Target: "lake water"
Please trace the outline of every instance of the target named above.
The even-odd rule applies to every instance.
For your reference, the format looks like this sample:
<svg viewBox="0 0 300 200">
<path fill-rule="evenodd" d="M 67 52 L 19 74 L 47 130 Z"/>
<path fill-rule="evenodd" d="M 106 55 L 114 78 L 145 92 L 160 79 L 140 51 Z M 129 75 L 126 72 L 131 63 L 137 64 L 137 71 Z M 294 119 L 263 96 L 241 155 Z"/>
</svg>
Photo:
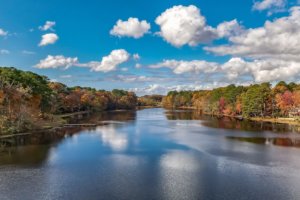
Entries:
<svg viewBox="0 0 300 200">
<path fill-rule="evenodd" d="M 238 121 L 227 118 L 219 119 L 207 116 L 202 116 L 192 111 L 169 111 L 159 108 L 134 111 L 101 113 L 90 118 L 87 122 L 107 121 L 107 125 L 99 126 L 95 128 L 71 128 L 57 132 L 35 134 L 3 140 L 0 149 L 0 199 L 11 200 L 18 199 L 22 200 L 45 199 L 131 199 L 168 199 L 172 200 L 181 199 L 224 199 L 228 200 L 259 199 L 274 199 L 279 200 L 300 199 L 300 138 L 294 127 L 264 123 L 258 123 L 243 121 Z"/>
</svg>

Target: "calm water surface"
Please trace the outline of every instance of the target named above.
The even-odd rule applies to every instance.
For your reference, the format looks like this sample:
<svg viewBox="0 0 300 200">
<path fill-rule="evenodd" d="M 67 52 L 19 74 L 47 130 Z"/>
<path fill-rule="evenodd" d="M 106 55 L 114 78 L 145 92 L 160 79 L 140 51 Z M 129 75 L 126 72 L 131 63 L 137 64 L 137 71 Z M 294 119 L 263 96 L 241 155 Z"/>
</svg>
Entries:
<svg viewBox="0 0 300 200">
<path fill-rule="evenodd" d="M 88 129 L 74 128 L 63 130 L 57 133 L 34 134 L 1 141 L 0 154 L 0 199 L 10 200 L 19 199 L 23 200 L 44 199 L 169 199 L 229 199 L 274 199 L 279 200 L 300 199 L 300 134 L 295 131 L 295 127 L 284 125 L 238 121 L 226 118 L 220 119 L 200 115 L 191 111 L 167 111 L 163 109 L 146 109 L 135 112 L 112 112 L 99 114 L 86 121 L 91 122 L 108 121 L 106 125 Z"/>
</svg>

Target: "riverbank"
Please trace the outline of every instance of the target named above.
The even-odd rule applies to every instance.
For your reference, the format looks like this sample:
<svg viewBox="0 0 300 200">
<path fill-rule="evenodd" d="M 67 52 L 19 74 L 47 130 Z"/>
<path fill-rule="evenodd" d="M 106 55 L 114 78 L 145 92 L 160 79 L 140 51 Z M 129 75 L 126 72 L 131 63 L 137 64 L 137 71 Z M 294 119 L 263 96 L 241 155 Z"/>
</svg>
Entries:
<svg viewBox="0 0 300 200">
<path fill-rule="evenodd" d="M 218 117 L 225 117 L 234 118 L 240 120 L 247 120 L 259 122 L 279 123 L 283 124 L 287 124 L 291 125 L 300 126 L 300 119 L 294 118 L 286 118 L 280 117 L 276 118 L 268 117 L 257 117 L 245 118 L 241 116 L 233 115 L 224 115 L 216 114 L 212 113 L 202 112 L 202 114 L 207 115 Z M 197 110 L 197 108 L 193 107 L 180 107 L 176 109 L 191 110 Z"/>
<path fill-rule="evenodd" d="M 16 136 L 27 135 L 31 132 L 49 131 L 53 129 L 61 128 L 68 124 L 69 119 L 74 118 L 82 118 L 83 115 L 87 115 L 90 114 L 90 111 L 81 111 L 79 112 L 68 113 L 57 115 L 46 115 L 44 116 L 40 119 L 35 120 L 31 123 L 33 123 L 32 129 L 24 130 L 25 131 L 11 132 L 6 132 L 2 134 L 0 134 L 0 139 L 7 138 L 7 137 Z"/>
<path fill-rule="evenodd" d="M 66 113 L 57 115 L 48 115 L 46 114 L 39 119 L 32 121 L 33 127 L 22 131 L 8 132 L 4 132 L 0 133 L 0 139 L 3 138 L 26 135 L 33 133 L 49 131 L 49 132 L 65 128 L 76 127 L 93 127 L 106 125 L 111 122 L 100 120 L 95 120 L 89 119 L 93 116 L 97 116 L 109 115 L 119 116 L 121 112 L 122 113 L 126 111 L 133 111 L 139 108 L 136 108 L 132 110 L 121 109 L 102 111 L 97 112 L 91 111 L 82 111 L 70 113 Z"/>
<path fill-rule="evenodd" d="M 137 105 L 136 110 L 146 109 L 157 108 L 162 108 L 162 106 L 138 106 Z"/>
<path fill-rule="evenodd" d="M 296 125 L 300 126 L 300 121 L 298 119 L 292 118 L 274 118 L 258 117 L 251 117 L 253 118 L 249 118 L 249 120 L 261 122 L 262 122 L 279 123 L 292 125 Z"/>
</svg>

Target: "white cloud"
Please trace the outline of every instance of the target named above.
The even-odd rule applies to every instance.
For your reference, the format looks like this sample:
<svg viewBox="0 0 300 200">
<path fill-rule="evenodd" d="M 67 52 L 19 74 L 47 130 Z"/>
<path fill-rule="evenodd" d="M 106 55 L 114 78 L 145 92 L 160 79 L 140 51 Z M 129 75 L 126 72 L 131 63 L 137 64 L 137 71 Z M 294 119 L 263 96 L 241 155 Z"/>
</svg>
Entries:
<svg viewBox="0 0 300 200">
<path fill-rule="evenodd" d="M 230 45 L 224 45 L 208 47 L 205 47 L 206 50 L 215 53 L 219 55 L 226 55 L 241 56 L 245 57 L 258 59 L 265 58 L 280 58 L 284 60 L 300 60 L 300 16 L 300 7 L 294 7 L 290 9 L 290 14 L 289 16 L 276 19 L 273 21 L 266 21 L 263 27 L 254 28 L 245 30 L 239 35 L 229 37 Z"/>
<path fill-rule="evenodd" d="M 227 75 L 227 76 L 230 80 L 237 79 L 239 76 L 250 72 L 249 65 L 241 58 L 233 58 L 219 67 L 223 68 L 222 69 Z"/>
<path fill-rule="evenodd" d="M 73 57 L 65 57 L 61 55 L 54 56 L 50 55 L 48 55 L 46 59 L 40 60 L 40 62 L 34 67 L 42 69 L 53 68 L 67 68 L 71 66 L 76 66 L 80 63 L 78 63 L 78 59 L 77 57 L 71 58 Z"/>
<path fill-rule="evenodd" d="M 239 35 L 243 33 L 244 31 L 243 27 L 240 25 L 236 19 L 235 19 L 231 21 L 226 21 L 222 23 L 217 26 L 216 31 L 219 37 L 221 38 L 225 37 L 229 37 Z"/>
<path fill-rule="evenodd" d="M 167 87 L 162 85 L 156 84 L 152 84 L 150 85 L 145 87 L 139 88 L 133 88 L 129 89 L 129 90 L 142 95 L 147 94 L 166 94 L 168 89 Z"/>
<path fill-rule="evenodd" d="M 118 20 L 116 24 L 110 32 L 111 35 L 122 37 L 127 36 L 127 37 L 140 38 L 149 31 L 151 27 L 149 23 L 148 22 L 144 20 L 140 21 L 139 20 L 138 18 L 134 18 L 130 17 L 127 21 Z"/>
<path fill-rule="evenodd" d="M 47 33 L 49 34 L 44 34 L 42 37 L 42 39 L 39 44 L 39 46 L 45 46 L 50 44 L 54 44 L 59 38 L 55 33 Z"/>
<path fill-rule="evenodd" d="M 207 43 L 215 39 L 226 37 L 240 33 L 242 29 L 237 20 L 233 20 L 229 22 L 224 22 L 220 24 L 216 29 L 206 24 L 206 18 L 201 15 L 200 9 L 193 5 L 187 6 L 178 5 L 180 6 L 175 6 L 164 11 L 161 15 L 157 17 L 155 21 L 160 27 L 160 32 L 157 33 L 166 41 L 174 46 L 179 47 L 184 46 L 182 45 L 196 46 L 201 43 Z"/>
<path fill-rule="evenodd" d="M 243 75 L 251 75 L 255 82 L 268 82 L 284 80 L 289 81 L 287 80 L 293 81 L 299 78 L 300 68 L 300 62 L 290 61 L 286 61 L 279 59 L 274 59 L 256 60 L 248 62 L 241 58 L 233 58 L 221 66 L 224 73 L 227 73 L 228 79 L 236 79 Z"/>
<path fill-rule="evenodd" d="M 0 56 L 2 53 L 2 55 L 6 54 L 10 54 L 10 51 L 5 49 L 0 49 Z"/>
<path fill-rule="evenodd" d="M 174 74 L 195 73 L 201 73 L 207 75 L 207 74 L 214 75 L 218 74 L 216 81 L 226 80 L 235 82 L 240 81 L 244 78 L 248 81 L 250 80 L 253 82 L 270 82 L 284 80 L 294 81 L 300 78 L 300 61 L 287 61 L 280 59 L 259 59 L 251 61 L 247 61 L 242 58 L 238 57 L 234 57 L 224 63 L 209 62 L 202 60 L 185 61 L 169 60 L 165 60 L 164 62 L 153 65 L 148 67 L 153 68 L 159 68 L 164 67 L 172 69 Z"/>
<path fill-rule="evenodd" d="M 91 62 L 88 64 L 91 68 L 94 71 L 98 71 L 107 72 L 115 70 L 117 67 L 119 65 L 129 60 L 130 56 L 130 55 L 126 50 L 122 49 L 117 49 L 119 50 L 113 50 L 109 55 L 102 58 L 101 62 Z"/>
<path fill-rule="evenodd" d="M 126 50 L 122 49 L 116 49 L 118 50 L 113 50 L 109 55 L 102 58 L 101 62 L 91 62 L 86 65 L 90 67 L 91 67 L 92 71 L 94 71 L 107 72 L 116 70 L 117 66 L 129 60 L 130 56 L 130 55 Z"/>
<path fill-rule="evenodd" d="M 42 69 L 51 68 L 67 68 L 72 66 L 79 67 L 86 67 L 91 69 L 91 71 L 107 72 L 116 70 L 117 66 L 129 60 L 130 56 L 130 55 L 126 50 L 122 49 L 116 49 L 118 50 L 113 50 L 108 56 L 104 56 L 101 61 L 102 62 L 93 61 L 86 63 L 79 63 L 79 61 L 77 57 L 66 57 L 62 55 L 59 55 L 55 56 L 49 55 L 44 59 L 40 60 L 40 62 L 34 67 Z M 120 69 L 124 71 L 128 68 L 126 68 Z"/>
<path fill-rule="evenodd" d="M 39 26 L 39 29 L 43 31 L 45 31 L 49 30 L 54 31 L 53 27 L 56 25 L 56 22 L 52 21 L 46 21 L 44 25 L 43 26 Z"/>
<path fill-rule="evenodd" d="M 175 60 L 165 60 L 162 62 L 154 65 L 148 66 L 151 68 L 160 68 L 164 67 L 172 69 L 175 74 L 190 73 L 198 73 L 202 72 L 207 73 L 211 73 L 216 72 L 216 71 L 218 67 L 218 63 L 203 61 L 205 60 L 197 60 L 187 61 L 179 60 L 181 61 Z"/>
<path fill-rule="evenodd" d="M 3 29 L 0 28 L 0 36 L 7 36 L 8 32 Z"/>
<path fill-rule="evenodd" d="M 286 4 L 287 4 L 287 0 L 264 0 L 260 1 L 256 1 L 254 4 L 252 9 L 255 10 L 261 11 L 265 10 L 269 10 L 268 14 L 270 15 L 275 12 L 279 12 L 285 10 Z"/>
<path fill-rule="evenodd" d="M 133 55 L 133 59 L 137 61 L 138 60 L 140 60 L 140 55 L 136 53 L 134 54 Z"/>
<path fill-rule="evenodd" d="M 135 68 L 139 69 L 140 68 L 143 66 L 139 63 L 136 63 Z"/>
<path fill-rule="evenodd" d="M 217 37 L 212 28 L 206 25 L 206 21 L 205 17 L 201 15 L 200 11 L 195 5 L 186 6 L 178 5 L 180 6 L 175 6 L 164 11 L 161 15 L 156 18 L 155 22 L 160 26 L 160 30 L 159 35 L 164 38 L 167 42 L 177 47 L 180 47 L 186 44 L 191 46 L 195 46 L 200 43 L 204 43 L 208 42 Z"/>
</svg>

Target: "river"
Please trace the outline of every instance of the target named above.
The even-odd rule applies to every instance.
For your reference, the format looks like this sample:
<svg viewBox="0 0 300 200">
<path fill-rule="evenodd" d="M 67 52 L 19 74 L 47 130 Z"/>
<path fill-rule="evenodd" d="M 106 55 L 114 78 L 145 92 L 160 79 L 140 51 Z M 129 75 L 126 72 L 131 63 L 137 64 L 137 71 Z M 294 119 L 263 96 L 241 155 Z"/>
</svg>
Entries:
<svg viewBox="0 0 300 200">
<path fill-rule="evenodd" d="M 159 108 L 134 111 L 124 111 L 100 113 L 86 120 L 90 122 L 106 121 L 106 125 L 91 128 L 69 128 L 60 132 L 44 133 L 37 133 L 2 141 L 0 149 L 0 200 L 7 200 L 87 199 L 139 199 L 168 199 L 172 200 L 181 199 L 212 199 L 238 200 L 249 199 L 274 199 L 279 200 L 300 199 L 300 134 L 294 131 L 294 126 L 233 120 L 229 118 L 218 119 L 210 116 L 202 116 L 198 113 L 184 110 L 170 111 Z"/>
</svg>

